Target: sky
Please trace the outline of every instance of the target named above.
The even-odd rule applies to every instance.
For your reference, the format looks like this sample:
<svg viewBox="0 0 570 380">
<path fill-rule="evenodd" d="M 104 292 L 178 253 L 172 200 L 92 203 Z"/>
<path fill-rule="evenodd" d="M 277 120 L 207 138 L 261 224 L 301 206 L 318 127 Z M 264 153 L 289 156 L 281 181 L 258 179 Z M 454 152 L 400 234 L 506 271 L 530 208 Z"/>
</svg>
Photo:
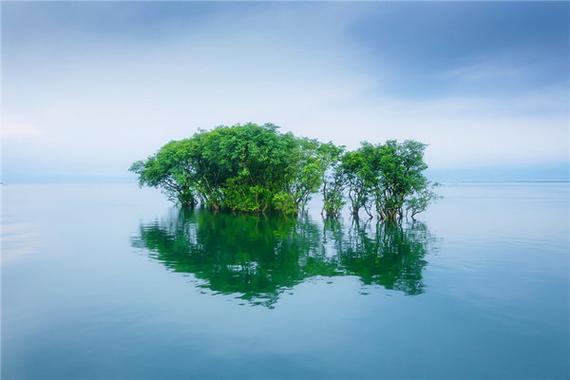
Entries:
<svg viewBox="0 0 570 380">
<path fill-rule="evenodd" d="M 541 2 L 537 3 L 432 2 L 428 3 L 354 2 L 279 3 L 233 2 L 2 2 L 2 83 L 2 182 L 108 181 L 130 178 L 127 169 L 133 161 L 150 156 L 168 141 L 190 136 L 198 129 L 249 122 L 278 124 L 282 131 L 356 148 L 363 139 L 374 143 L 392 139 L 415 139 L 428 144 L 426 159 L 432 176 L 439 180 L 569 180 L 570 150 L 569 122 L 570 108 L 570 3 Z"/>
</svg>

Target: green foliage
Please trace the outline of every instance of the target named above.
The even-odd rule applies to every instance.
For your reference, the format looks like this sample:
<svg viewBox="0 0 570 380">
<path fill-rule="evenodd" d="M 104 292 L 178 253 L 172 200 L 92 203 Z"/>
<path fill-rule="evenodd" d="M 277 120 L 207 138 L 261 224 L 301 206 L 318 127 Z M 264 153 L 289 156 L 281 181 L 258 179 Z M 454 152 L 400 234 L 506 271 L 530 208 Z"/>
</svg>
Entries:
<svg viewBox="0 0 570 380">
<path fill-rule="evenodd" d="M 281 134 L 273 124 L 247 124 L 228 127 L 222 126 L 209 131 L 200 131 L 190 138 L 168 143 L 155 155 L 150 157 L 145 161 L 137 161 L 130 169 L 139 176 L 139 184 L 162 188 L 170 198 L 186 206 L 195 206 L 199 199 L 202 204 L 214 210 L 225 209 L 247 212 L 264 212 L 272 209 L 290 213 L 304 207 L 312 194 L 320 188 L 323 168 L 318 155 L 319 143 L 315 140 L 298 138 L 289 133 Z"/>
<path fill-rule="evenodd" d="M 389 140 L 383 145 L 375 147 L 377 150 L 378 170 L 381 174 L 375 194 L 375 202 L 377 211 L 381 217 L 388 219 L 395 219 L 402 216 L 403 207 L 407 199 L 424 190 L 428 185 L 427 179 L 423 173 L 427 166 L 423 160 L 423 156 L 426 145 L 412 140 L 407 140 L 400 144 L 393 140 Z"/>
<path fill-rule="evenodd" d="M 297 208 L 304 208 L 310 199 L 311 195 L 319 190 L 322 183 L 323 174 L 326 168 L 322 159 L 319 153 L 319 146 L 321 145 L 318 141 L 302 138 L 298 138 L 296 142 L 291 163 L 291 178 L 289 182 L 288 193 L 292 195 Z"/>
<path fill-rule="evenodd" d="M 224 206 L 233 210 L 238 210 L 248 212 L 264 212 L 269 206 L 270 202 L 269 191 L 262 186 L 257 184 L 253 185 L 245 183 L 240 183 L 239 178 L 229 178 L 223 191 Z"/>
<path fill-rule="evenodd" d="M 436 200 L 442 198 L 433 190 L 440 185 L 438 183 L 434 183 L 427 186 L 414 194 L 413 196 L 406 200 L 406 212 L 409 213 L 412 219 L 415 219 L 415 215 L 422 212 L 426 210 L 428 206 Z"/>
<path fill-rule="evenodd" d="M 353 215 L 357 216 L 363 207 L 367 214 L 372 217 L 370 209 L 373 203 L 379 219 L 393 220 L 402 219 L 405 207 L 412 211 L 412 216 L 426 209 L 429 204 L 436 199 L 434 192 L 426 192 L 430 187 L 429 182 L 423 173 L 427 166 L 423 160 L 424 152 L 426 145 L 412 140 L 407 140 L 402 143 L 390 139 L 387 143 L 375 145 L 364 142 L 358 150 L 346 153 L 342 158 L 341 169 L 345 177 Z"/>
<path fill-rule="evenodd" d="M 298 213 L 298 208 L 297 203 L 294 197 L 289 193 L 283 191 L 275 194 L 272 199 L 275 210 L 279 211 L 286 215 L 290 215 Z"/>
<path fill-rule="evenodd" d="M 345 179 L 349 198 L 353 215 L 357 216 L 361 208 L 366 207 L 370 197 L 370 190 L 372 186 L 372 181 L 373 173 L 371 169 L 370 160 L 363 148 L 356 151 L 348 152 L 343 156 L 340 169 Z"/>
<path fill-rule="evenodd" d="M 344 152 L 344 147 L 338 147 L 330 143 L 322 144 L 319 148 L 319 152 L 324 169 L 323 173 L 322 182 L 323 211 L 328 218 L 336 218 L 340 212 L 345 203 L 344 196 L 345 183 L 346 183 L 345 175 L 341 169 L 341 159 Z"/>
<path fill-rule="evenodd" d="M 150 157 L 145 161 L 136 161 L 130 168 L 131 171 L 138 175 L 140 186 L 147 186 L 161 188 L 170 200 L 180 203 L 183 206 L 193 206 L 197 203 L 196 196 L 196 190 L 190 163 L 186 153 L 188 144 L 186 140 L 170 142 L 161 148 L 158 153 Z"/>
<path fill-rule="evenodd" d="M 237 211 L 257 213 L 274 210 L 287 214 L 294 214 L 305 207 L 313 194 L 320 191 L 323 197 L 323 212 L 328 217 L 337 217 L 345 203 L 345 195 L 348 196 L 353 215 L 357 217 L 362 208 L 372 218 L 371 208 L 374 204 L 378 215 L 382 219 L 394 220 L 402 217 L 405 210 L 411 213 L 412 217 L 426 209 L 428 204 L 437 198 L 423 172 L 428 167 L 423 160 L 425 144 L 410 140 L 399 143 L 392 139 L 383 144 L 374 145 L 366 142 L 356 151 L 348 151 L 331 143 L 324 144 L 312 139 L 297 137 L 290 133 L 280 133 L 274 124 L 259 125 L 251 123 L 245 125 L 221 126 L 209 131 L 199 131 L 189 138 L 170 142 L 162 147 L 156 154 L 143 161 L 137 161 L 129 169 L 138 175 L 140 185 L 161 188 L 168 198 L 186 207 L 194 207 L 199 203 L 214 210 L 227 209 Z"/>
</svg>

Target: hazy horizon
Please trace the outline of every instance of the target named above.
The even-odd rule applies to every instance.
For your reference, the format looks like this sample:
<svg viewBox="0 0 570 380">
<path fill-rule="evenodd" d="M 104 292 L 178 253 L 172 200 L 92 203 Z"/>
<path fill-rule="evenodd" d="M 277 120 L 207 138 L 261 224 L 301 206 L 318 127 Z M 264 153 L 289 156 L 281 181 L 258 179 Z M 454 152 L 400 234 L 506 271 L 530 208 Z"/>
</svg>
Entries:
<svg viewBox="0 0 570 380">
<path fill-rule="evenodd" d="M 285 131 L 354 148 L 362 141 L 382 142 L 388 139 L 415 139 L 429 144 L 426 154 L 430 178 L 440 181 L 570 181 L 569 132 L 569 3 L 211 3 L 157 2 L 98 3 L 2 2 L 2 182 L 12 183 L 132 180 L 126 170 L 133 161 L 147 157 L 166 142 L 223 124 L 272 122 Z"/>
</svg>

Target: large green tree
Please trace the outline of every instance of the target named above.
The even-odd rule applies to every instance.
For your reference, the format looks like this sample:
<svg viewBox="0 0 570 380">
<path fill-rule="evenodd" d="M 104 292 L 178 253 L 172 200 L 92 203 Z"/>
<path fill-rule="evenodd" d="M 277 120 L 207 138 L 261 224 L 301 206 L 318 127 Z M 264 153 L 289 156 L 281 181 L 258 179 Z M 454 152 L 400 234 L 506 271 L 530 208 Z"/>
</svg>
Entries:
<svg viewBox="0 0 570 380">
<path fill-rule="evenodd" d="M 185 206 L 195 206 L 199 200 L 203 205 L 215 210 L 224 208 L 237 211 L 252 212 L 263 212 L 274 209 L 286 213 L 294 213 L 306 205 L 311 195 L 320 189 L 323 168 L 318 152 L 320 143 L 315 140 L 295 137 L 292 133 L 281 134 L 273 124 L 258 125 L 252 123 L 244 125 L 222 126 L 209 131 L 200 131 L 187 139 L 170 142 L 160 149 L 158 153 L 143 161 L 137 161 L 130 169 L 138 175 L 140 184 L 163 189 L 170 198 Z"/>
</svg>

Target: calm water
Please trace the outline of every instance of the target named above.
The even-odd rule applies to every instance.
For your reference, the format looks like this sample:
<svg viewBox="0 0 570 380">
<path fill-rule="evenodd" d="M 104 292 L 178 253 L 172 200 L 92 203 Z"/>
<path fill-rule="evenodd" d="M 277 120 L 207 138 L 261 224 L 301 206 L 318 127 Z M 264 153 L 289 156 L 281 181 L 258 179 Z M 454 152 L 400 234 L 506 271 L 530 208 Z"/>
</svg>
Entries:
<svg viewBox="0 0 570 380">
<path fill-rule="evenodd" d="M 336 223 L 322 223 L 316 200 L 309 214 L 299 219 L 212 214 L 204 211 L 182 213 L 171 207 L 156 190 L 140 190 L 134 185 L 12 185 L 2 187 L 2 379 L 329 379 L 470 378 L 474 379 L 570 378 L 570 306 L 569 215 L 570 184 L 480 184 L 446 185 L 440 191 L 445 197 L 416 222 L 395 226 L 351 221 L 348 217 Z"/>
</svg>

